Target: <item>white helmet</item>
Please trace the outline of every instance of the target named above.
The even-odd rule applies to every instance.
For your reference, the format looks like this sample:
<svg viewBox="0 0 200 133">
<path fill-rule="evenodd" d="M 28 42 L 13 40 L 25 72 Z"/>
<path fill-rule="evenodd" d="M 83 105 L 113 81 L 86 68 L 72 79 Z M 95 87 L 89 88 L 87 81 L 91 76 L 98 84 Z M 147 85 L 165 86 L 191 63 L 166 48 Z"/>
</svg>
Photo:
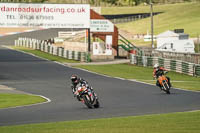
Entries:
<svg viewBox="0 0 200 133">
<path fill-rule="evenodd" d="M 156 64 L 155 63 L 154 68 L 158 68 L 159 66 L 160 65 Z"/>
</svg>

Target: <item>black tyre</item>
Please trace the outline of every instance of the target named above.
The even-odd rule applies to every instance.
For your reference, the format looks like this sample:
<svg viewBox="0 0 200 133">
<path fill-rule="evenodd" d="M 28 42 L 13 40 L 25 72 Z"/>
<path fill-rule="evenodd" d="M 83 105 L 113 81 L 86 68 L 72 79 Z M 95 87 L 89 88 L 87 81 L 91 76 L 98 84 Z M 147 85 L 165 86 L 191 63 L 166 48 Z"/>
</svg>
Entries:
<svg viewBox="0 0 200 133">
<path fill-rule="evenodd" d="M 168 94 L 170 94 L 170 91 L 168 90 L 165 92 Z"/>
<path fill-rule="evenodd" d="M 83 97 L 84 103 L 87 107 L 91 109 L 93 106 L 90 101 L 90 97 L 88 95 L 84 95 Z"/>
<path fill-rule="evenodd" d="M 168 94 L 170 94 L 170 90 L 169 92 L 170 88 L 167 82 L 166 81 L 163 83 L 164 91 Z"/>
<path fill-rule="evenodd" d="M 100 106 L 98 99 L 96 99 L 96 103 L 94 104 L 94 108 L 99 108 Z"/>
</svg>

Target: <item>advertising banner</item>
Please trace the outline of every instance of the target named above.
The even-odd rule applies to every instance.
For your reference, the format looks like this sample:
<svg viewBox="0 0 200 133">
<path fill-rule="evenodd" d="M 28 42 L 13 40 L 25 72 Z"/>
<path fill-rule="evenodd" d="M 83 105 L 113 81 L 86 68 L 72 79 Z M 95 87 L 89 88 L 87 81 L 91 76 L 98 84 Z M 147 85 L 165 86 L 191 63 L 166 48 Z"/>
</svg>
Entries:
<svg viewBox="0 0 200 133">
<path fill-rule="evenodd" d="M 111 35 L 107 35 L 106 38 L 106 43 L 94 42 L 93 43 L 93 55 L 112 55 L 112 36 Z"/>
<path fill-rule="evenodd" d="M 112 55 L 112 43 L 113 39 L 111 35 L 107 35 L 106 38 L 106 55 Z"/>
<path fill-rule="evenodd" d="M 98 19 L 92 19 L 90 23 L 91 23 L 90 26 L 90 31 L 93 32 L 114 32 L 114 24 L 108 20 Z"/>
<path fill-rule="evenodd" d="M 28 27 L 49 28 L 89 28 L 90 26 L 90 5 L 88 4 L 35 4 L 15 3 L 0 3 L 0 27 Z"/>
</svg>

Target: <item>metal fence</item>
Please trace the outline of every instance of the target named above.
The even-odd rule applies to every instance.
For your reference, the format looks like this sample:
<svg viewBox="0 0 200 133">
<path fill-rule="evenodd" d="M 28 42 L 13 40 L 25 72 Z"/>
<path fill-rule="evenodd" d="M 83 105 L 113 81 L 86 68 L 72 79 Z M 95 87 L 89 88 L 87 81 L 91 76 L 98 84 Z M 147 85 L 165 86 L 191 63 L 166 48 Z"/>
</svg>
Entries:
<svg viewBox="0 0 200 133">
<path fill-rule="evenodd" d="M 156 57 L 142 56 L 137 56 L 133 54 L 130 54 L 130 63 L 133 64 L 141 66 L 149 67 L 147 66 L 151 67 L 155 64 L 157 63 L 158 64 L 166 69 L 170 71 L 173 71 L 189 75 L 194 76 L 200 76 L 200 65 L 198 64 L 197 64 L 186 62 L 179 60 L 168 59 Z"/>
<path fill-rule="evenodd" d="M 128 22 L 135 21 L 149 17 L 151 15 L 146 14 L 148 15 L 144 14 L 146 15 L 131 16 L 128 17 L 118 18 L 111 19 L 109 20 L 115 24 L 124 23 Z"/>
<path fill-rule="evenodd" d="M 15 46 L 21 47 L 25 47 L 33 49 L 42 51 L 46 53 L 48 53 L 52 55 L 58 56 L 68 59 L 76 60 L 78 61 L 87 62 L 88 59 L 86 58 L 88 57 L 86 52 L 73 51 L 65 50 L 64 48 L 55 46 L 50 43 L 48 43 L 48 42 L 35 39 L 27 38 L 20 38 L 17 40 L 15 40 Z"/>
<path fill-rule="evenodd" d="M 121 23 L 132 22 L 130 21 L 135 21 L 146 18 L 150 17 L 150 13 L 138 13 L 134 14 L 124 14 L 110 15 L 102 15 L 107 19 L 108 19 L 115 24 Z M 156 15 L 161 13 L 163 12 L 154 12 L 153 15 Z"/>
</svg>

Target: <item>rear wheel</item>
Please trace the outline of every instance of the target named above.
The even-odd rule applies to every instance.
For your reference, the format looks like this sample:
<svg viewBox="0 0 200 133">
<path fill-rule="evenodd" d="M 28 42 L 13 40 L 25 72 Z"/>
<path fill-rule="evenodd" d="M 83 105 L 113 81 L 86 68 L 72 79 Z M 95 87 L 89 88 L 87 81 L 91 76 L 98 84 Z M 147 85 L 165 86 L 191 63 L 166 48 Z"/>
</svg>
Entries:
<svg viewBox="0 0 200 133">
<path fill-rule="evenodd" d="M 170 91 L 168 90 L 165 92 L 168 94 L 170 94 Z"/>
<path fill-rule="evenodd" d="M 94 104 L 94 108 L 99 108 L 100 106 L 98 99 L 96 99 L 96 103 Z"/>
</svg>

